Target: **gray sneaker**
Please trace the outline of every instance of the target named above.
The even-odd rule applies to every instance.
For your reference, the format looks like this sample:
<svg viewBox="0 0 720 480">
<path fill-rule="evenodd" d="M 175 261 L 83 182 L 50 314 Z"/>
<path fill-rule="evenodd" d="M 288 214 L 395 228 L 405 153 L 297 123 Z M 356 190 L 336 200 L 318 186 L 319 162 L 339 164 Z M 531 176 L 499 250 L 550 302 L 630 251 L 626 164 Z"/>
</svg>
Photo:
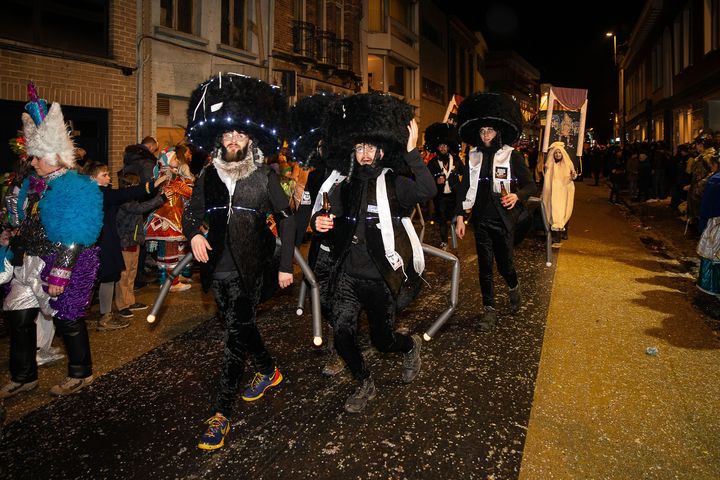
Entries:
<svg viewBox="0 0 720 480">
<path fill-rule="evenodd" d="M 66 357 L 61 353 L 59 348 L 55 347 L 51 347 L 48 349 L 38 349 L 36 353 L 36 360 L 38 366 L 49 366 L 54 364 Z"/>
<path fill-rule="evenodd" d="M 68 377 L 60 384 L 56 385 L 51 388 L 50 393 L 56 396 L 62 396 L 72 394 L 91 384 L 94 380 L 92 375 L 84 378 L 76 378 Z"/>
<path fill-rule="evenodd" d="M 520 291 L 519 284 L 513 289 L 509 289 L 509 293 L 510 311 L 513 313 L 517 313 L 520 309 L 522 300 Z"/>
<path fill-rule="evenodd" d="M 494 329 L 497 322 L 497 313 L 495 309 L 491 306 L 485 306 L 484 311 L 482 315 L 478 324 L 481 332 L 489 332 Z"/>
<path fill-rule="evenodd" d="M 345 411 L 349 413 L 360 413 L 366 406 L 369 400 L 375 399 L 376 391 L 373 380 L 370 376 L 361 383 L 356 389 L 347 399 L 345 405 Z"/>
<path fill-rule="evenodd" d="M 11 381 L 0 389 L 0 399 L 10 398 L 11 397 L 22 392 L 26 392 L 32 390 L 38 386 L 38 380 L 24 383 L 19 383 Z"/>
<path fill-rule="evenodd" d="M 105 331 L 121 329 L 128 327 L 130 324 L 130 322 L 126 320 L 117 317 L 111 313 L 107 313 L 102 315 L 97 325 L 97 331 Z"/>
<path fill-rule="evenodd" d="M 421 367 L 421 358 L 420 356 L 422 344 L 422 340 L 419 335 L 415 334 L 411 336 L 413 343 L 413 349 L 405 354 L 404 352 L 403 365 L 403 370 L 402 379 L 404 383 L 411 383 L 420 371 Z"/>
</svg>

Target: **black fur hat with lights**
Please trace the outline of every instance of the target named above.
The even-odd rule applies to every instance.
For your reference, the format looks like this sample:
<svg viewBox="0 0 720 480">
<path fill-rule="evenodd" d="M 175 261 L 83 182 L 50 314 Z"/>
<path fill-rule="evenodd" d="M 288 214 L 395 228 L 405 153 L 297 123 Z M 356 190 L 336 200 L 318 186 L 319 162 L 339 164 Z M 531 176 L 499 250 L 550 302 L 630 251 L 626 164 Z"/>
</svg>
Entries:
<svg viewBox="0 0 720 480">
<path fill-rule="evenodd" d="M 338 94 L 322 92 L 301 99 L 290 109 L 290 122 L 288 144 L 290 154 L 294 160 L 304 167 L 318 167 L 323 160 L 326 153 L 321 153 L 317 147 L 321 139 L 326 145 L 328 140 L 328 129 L 327 118 L 333 104 L 342 97 Z"/>
<path fill-rule="evenodd" d="M 355 145 L 363 143 L 373 144 L 384 151 L 382 166 L 392 168 L 400 168 L 404 163 L 403 156 L 408 140 L 408 125 L 414 117 L 414 108 L 405 102 L 389 94 L 375 93 L 362 93 L 346 97 L 335 103 L 328 117 L 330 149 L 330 165 L 346 175 L 354 162 L 353 149 Z"/>
<path fill-rule="evenodd" d="M 445 123 L 434 123 L 427 127 L 425 131 L 425 149 L 430 152 L 437 153 L 439 145 L 443 144 L 447 145 L 450 152 L 453 153 L 458 153 L 460 146 L 460 139 L 457 132 L 457 128 L 453 125 Z"/>
<path fill-rule="evenodd" d="M 464 99 L 458 109 L 457 121 L 459 135 L 463 141 L 473 146 L 478 146 L 481 142 L 478 131 L 482 127 L 494 127 L 500 134 L 500 143 L 510 145 L 518 140 L 522 132 L 523 120 L 518 103 L 510 96 L 504 93 L 476 92 Z"/>
<path fill-rule="evenodd" d="M 247 133 L 265 156 L 277 154 L 282 145 L 282 140 L 286 133 L 288 118 L 287 99 L 282 90 L 261 80 L 236 73 L 219 73 L 201 84 L 194 90 L 191 96 L 187 113 L 187 121 L 186 134 L 188 141 L 203 151 L 209 153 L 219 146 L 220 137 L 224 132 L 235 130 Z"/>
</svg>

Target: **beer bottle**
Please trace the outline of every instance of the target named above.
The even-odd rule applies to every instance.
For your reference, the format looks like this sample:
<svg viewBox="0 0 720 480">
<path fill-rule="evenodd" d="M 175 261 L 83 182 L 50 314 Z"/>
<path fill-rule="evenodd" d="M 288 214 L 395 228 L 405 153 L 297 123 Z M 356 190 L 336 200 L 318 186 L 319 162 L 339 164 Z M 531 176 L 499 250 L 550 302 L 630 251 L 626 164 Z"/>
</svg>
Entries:
<svg viewBox="0 0 720 480">
<path fill-rule="evenodd" d="M 330 215 L 331 207 L 330 201 L 329 200 L 329 196 L 327 192 L 323 192 L 322 195 L 322 203 L 321 214 L 328 216 Z"/>
<path fill-rule="evenodd" d="M 508 191 L 506 189 L 503 181 L 500 181 L 500 191 L 501 197 L 504 197 L 508 195 Z"/>
</svg>

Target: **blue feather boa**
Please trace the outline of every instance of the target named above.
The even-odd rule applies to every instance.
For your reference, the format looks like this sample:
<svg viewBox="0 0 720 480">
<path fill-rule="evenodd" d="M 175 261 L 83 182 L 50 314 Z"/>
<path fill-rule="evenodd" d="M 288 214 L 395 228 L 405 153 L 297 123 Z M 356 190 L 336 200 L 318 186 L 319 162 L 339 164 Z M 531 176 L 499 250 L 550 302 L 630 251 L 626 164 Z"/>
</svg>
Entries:
<svg viewBox="0 0 720 480">
<path fill-rule="evenodd" d="M 85 246 L 93 245 L 99 236 L 103 223 L 103 197 L 98 185 L 88 177 L 81 175 L 74 171 L 68 171 L 66 174 L 51 180 L 39 204 L 40 219 L 50 241 L 54 243 L 59 242 L 65 245 L 79 244 Z"/>
</svg>

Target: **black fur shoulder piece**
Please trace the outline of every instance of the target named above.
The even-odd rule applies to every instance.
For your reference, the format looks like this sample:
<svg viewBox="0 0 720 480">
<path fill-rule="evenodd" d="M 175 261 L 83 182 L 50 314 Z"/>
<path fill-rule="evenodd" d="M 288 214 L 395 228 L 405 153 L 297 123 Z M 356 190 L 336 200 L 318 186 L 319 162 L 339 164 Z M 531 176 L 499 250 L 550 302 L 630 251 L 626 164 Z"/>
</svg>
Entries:
<svg viewBox="0 0 720 480">
<path fill-rule="evenodd" d="M 219 138 L 225 131 L 234 130 L 242 131 L 253 137 L 256 143 L 267 157 L 278 153 L 287 129 L 288 115 L 287 100 L 281 89 L 258 79 L 235 73 L 219 73 L 201 84 L 192 92 L 187 113 L 187 121 L 186 134 L 188 141 L 202 150 L 209 153 L 219 144 Z"/>
<path fill-rule="evenodd" d="M 459 134 L 462 140 L 471 145 L 476 146 L 480 144 L 479 129 L 484 126 L 493 127 L 500 132 L 502 144 L 512 145 L 518 140 L 522 131 L 523 121 L 519 106 L 513 98 L 504 93 L 476 92 L 464 99 L 458 109 L 457 121 Z"/>
</svg>

